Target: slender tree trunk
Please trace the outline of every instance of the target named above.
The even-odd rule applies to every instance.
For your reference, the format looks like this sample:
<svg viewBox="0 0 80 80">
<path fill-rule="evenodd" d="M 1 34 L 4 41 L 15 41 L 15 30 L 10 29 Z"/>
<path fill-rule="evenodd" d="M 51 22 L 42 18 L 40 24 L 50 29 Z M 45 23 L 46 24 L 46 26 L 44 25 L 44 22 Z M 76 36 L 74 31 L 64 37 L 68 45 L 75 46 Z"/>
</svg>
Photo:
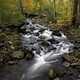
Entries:
<svg viewBox="0 0 80 80">
<path fill-rule="evenodd" d="M 56 16 L 57 18 L 56 11 L 56 0 L 54 0 L 54 18 L 55 18 L 54 22 L 57 23 Z"/>
<path fill-rule="evenodd" d="M 76 25 L 77 13 L 78 5 L 78 1 L 80 0 L 74 0 L 74 1 L 73 5 L 74 3 L 73 8 L 73 17 L 72 24 L 75 25 Z"/>
<path fill-rule="evenodd" d="M 25 16 L 25 14 L 23 8 L 22 0 L 19 0 L 20 6 L 21 13 Z"/>
<path fill-rule="evenodd" d="M 80 0 L 78 0 L 78 3 L 77 7 L 78 5 L 77 10 L 77 16 L 76 23 L 80 25 Z"/>
</svg>

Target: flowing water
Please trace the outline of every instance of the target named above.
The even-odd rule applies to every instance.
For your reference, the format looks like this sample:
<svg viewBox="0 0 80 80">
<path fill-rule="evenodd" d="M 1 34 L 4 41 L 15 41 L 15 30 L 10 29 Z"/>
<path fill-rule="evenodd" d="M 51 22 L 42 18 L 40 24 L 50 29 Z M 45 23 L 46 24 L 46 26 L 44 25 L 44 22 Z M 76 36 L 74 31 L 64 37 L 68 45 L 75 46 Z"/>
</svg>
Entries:
<svg viewBox="0 0 80 80">
<path fill-rule="evenodd" d="M 26 29 L 25 34 L 22 34 L 22 42 L 23 48 L 25 48 L 27 50 L 31 51 L 34 56 L 33 61 L 34 61 L 30 66 L 28 69 L 28 70 L 25 76 L 26 76 L 27 80 L 33 80 L 38 79 L 36 80 L 40 79 L 38 78 L 37 77 L 39 77 L 53 65 L 53 63 L 58 62 L 59 59 L 57 59 L 63 55 L 63 54 L 72 52 L 73 44 L 69 42 L 69 41 L 65 35 L 60 31 L 55 31 L 47 27 L 45 27 L 41 25 L 37 24 L 33 24 L 31 20 L 29 18 L 28 20 L 27 18 L 26 23 L 23 27 L 27 28 Z"/>
<path fill-rule="evenodd" d="M 61 59 L 62 55 L 66 54 L 70 54 L 68 53 L 72 52 L 73 45 L 61 31 L 55 31 L 50 28 L 42 26 L 42 25 L 35 23 L 33 24 L 31 20 L 29 19 L 27 19 L 25 23 L 25 24 L 20 28 L 24 30 L 25 29 L 24 33 L 22 33 L 21 39 L 23 48 L 27 50 L 28 51 L 29 51 L 34 55 L 33 59 L 29 60 L 30 61 L 23 60 L 18 63 L 18 64 L 10 66 L 8 65 L 4 68 L 1 70 L 0 71 L 1 72 L 0 76 L 0 80 L 48 80 L 48 75 L 47 77 L 49 69 L 54 67 L 61 70 L 62 71 L 66 70 L 65 69 L 65 68 L 61 63 Z M 70 79 L 66 79 L 67 77 L 65 79 L 65 80 L 69 80 Z M 62 80 L 64 80 L 63 78 Z"/>
</svg>

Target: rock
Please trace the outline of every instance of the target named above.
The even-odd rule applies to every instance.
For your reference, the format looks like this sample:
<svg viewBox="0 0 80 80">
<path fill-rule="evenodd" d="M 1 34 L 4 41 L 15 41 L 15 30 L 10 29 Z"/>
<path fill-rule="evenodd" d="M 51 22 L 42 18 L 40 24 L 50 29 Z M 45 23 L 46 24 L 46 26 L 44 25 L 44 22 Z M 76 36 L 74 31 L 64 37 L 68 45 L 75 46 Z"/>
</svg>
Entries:
<svg viewBox="0 0 80 80">
<path fill-rule="evenodd" d="M 70 65 L 70 63 L 65 61 L 63 64 L 65 67 L 69 67 Z"/>
<path fill-rule="evenodd" d="M 31 53 L 27 53 L 25 57 L 27 61 L 28 60 L 29 60 L 33 58 L 33 55 Z"/>
<path fill-rule="evenodd" d="M 11 65 L 17 64 L 17 61 L 8 61 L 8 64 Z"/>
<path fill-rule="evenodd" d="M 24 52 L 22 50 L 20 38 L 20 35 L 17 31 L 17 29 L 13 29 L 12 31 L 11 27 L 8 28 L 11 30 L 7 31 L 6 28 L 4 28 L 6 29 L 2 31 L 4 32 L 0 32 L 0 63 L 2 63 L 7 64 L 8 62 L 11 64 L 13 64 L 13 62 L 10 62 L 8 61 L 16 60 L 20 60 L 24 58 Z M 2 29 L 4 29 L 3 27 Z"/>
<path fill-rule="evenodd" d="M 12 45 L 9 47 L 13 50 L 15 50 L 15 47 Z"/>
<path fill-rule="evenodd" d="M 73 58 L 71 56 L 67 55 L 63 55 L 64 60 L 68 62 L 73 62 Z"/>
<path fill-rule="evenodd" d="M 78 60 L 78 61 L 71 64 L 71 66 L 80 66 L 80 60 Z"/>
<path fill-rule="evenodd" d="M 18 59 L 22 59 L 24 57 L 24 53 L 20 50 L 18 51 L 14 51 L 11 55 L 12 57 Z"/>
<path fill-rule="evenodd" d="M 62 77 L 64 74 L 64 70 L 63 72 L 54 68 L 52 69 L 50 69 L 48 75 L 49 73 L 49 77 L 50 79 L 54 79 L 54 80 L 58 78 L 56 77 Z"/>
<path fill-rule="evenodd" d="M 74 41 L 74 46 L 75 44 L 74 49 L 80 51 L 80 41 L 76 40 L 78 41 Z"/>
<path fill-rule="evenodd" d="M 12 41 L 8 41 L 9 44 L 12 45 Z"/>
<path fill-rule="evenodd" d="M 60 80 L 60 78 L 56 77 L 58 78 L 53 79 L 56 80 Z"/>
<path fill-rule="evenodd" d="M 80 74 L 78 76 L 80 79 Z"/>
<path fill-rule="evenodd" d="M 53 32 L 53 35 L 60 36 L 61 36 L 60 32 L 56 30 L 56 31 Z"/>
<path fill-rule="evenodd" d="M 49 78 L 52 79 L 56 77 L 56 74 L 54 70 L 52 69 L 50 69 L 48 75 L 49 73 Z"/>
<path fill-rule="evenodd" d="M 4 43 L 0 43 L 0 48 L 4 47 Z"/>
</svg>

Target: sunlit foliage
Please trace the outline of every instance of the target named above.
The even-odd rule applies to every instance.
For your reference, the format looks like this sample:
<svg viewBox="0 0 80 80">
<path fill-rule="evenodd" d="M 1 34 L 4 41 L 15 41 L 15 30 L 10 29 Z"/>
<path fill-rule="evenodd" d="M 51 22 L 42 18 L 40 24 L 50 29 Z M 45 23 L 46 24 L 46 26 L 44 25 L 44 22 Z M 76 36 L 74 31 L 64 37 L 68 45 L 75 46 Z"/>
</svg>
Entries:
<svg viewBox="0 0 80 80">
<path fill-rule="evenodd" d="M 55 19 L 58 24 L 63 23 L 65 23 L 67 21 L 71 21 L 73 16 L 73 12 L 74 0 L 22 0 L 24 1 L 23 6 L 25 3 L 26 7 L 25 6 L 23 7 L 27 9 L 26 10 L 30 12 L 34 13 L 38 12 L 37 13 L 41 14 L 45 13 L 45 16 L 46 14 L 49 18 L 50 19 L 54 21 L 55 21 Z"/>
<path fill-rule="evenodd" d="M 63 24 L 67 22 L 71 22 L 73 17 L 73 12 L 74 0 L 0 0 L 0 24 L 7 24 L 11 23 L 12 24 L 16 24 L 16 23 L 21 21 L 23 19 L 23 15 L 21 13 L 21 9 L 22 9 L 24 13 L 30 13 L 28 14 L 32 13 L 30 14 L 36 14 L 36 13 L 40 15 L 45 14 L 48 18 L 48 20 L 50 20 L 54 22 L 56 22 L 56 24 Z M 21 5 L 20 3 L 21 1 Z"/>
<path fill-rule="evenodd" d="M 73 16 L 73 10 L 74 0 L 65 0 L 59 1 L 61 0 L 56 0 L 56 11 L 57 15 L 56 13 L 57 21 L 58 23 L 62 22 L 62 23 L 66 21 L 71 21 Z"/>
<path fill-rule="evenodd" d="M 32 0 L 21 0 L 22 2 L 22 4 L 24 12 L 31 13 L 34 9 L 33 10 L 33 5 Z"/>
</svg>

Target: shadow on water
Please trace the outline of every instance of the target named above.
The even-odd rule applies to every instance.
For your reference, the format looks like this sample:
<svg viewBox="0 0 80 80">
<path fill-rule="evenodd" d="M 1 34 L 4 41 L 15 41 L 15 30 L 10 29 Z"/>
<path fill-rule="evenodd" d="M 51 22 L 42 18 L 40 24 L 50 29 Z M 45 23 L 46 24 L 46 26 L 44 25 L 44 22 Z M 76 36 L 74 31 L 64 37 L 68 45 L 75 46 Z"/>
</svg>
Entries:
<svg viewBox="0 0 80 80">
<path fill-rule="evenodd" d="M 27 75 L 27 71 L 29 68 L 34 62 L 33 60 L 27 61 L 25 60 L 20 61 L 18 64 L 11 65 L 7 65 L 3 67 L 1 65 L 0 72 L 0 80 L 27 80 L 27 76 L 25 75 Z M 33 79 L 30 80 L 42 80 L 43 79 L 48 80 L 48 70 L 44 70 L 42 74 L 42 75 L 39 76 Z M 66 70 L 65 69 L 61 64 L 60 66 L 60 62 L 56 63 L 54 63 L 52 67 L 48 67 L 50 68 L 54 67 L 55 69 L 57 65 L 57 69 L 58 68 L 62 70 Z"/>
<path fill-rule="evenodd" d="M 66 68 L 63 64 L 62 66 L 62 61 L 64 60 L 60 59 L 59 60 L 59 61 L 55 63 L 53 63 L 51 67 L 50 67 L 46 70 L 42 71 L 42 74 L 41 75 L 31 79 L 27 79 L 27 72 L 30 67 L 34 62 L 33 60 L 28 61 L 24 60 L 21 61 L 17 64 L 11 65 L 7 65 L 3 67 L 2 65 L 2 67 L 0 66 L 1 67 L 0 70 L 0 80 L 49 80 L 48 74 L 49 70 L 49 69 L 53 68 L 51 69 L 57 69 L 57 71 L 60 71 L 64 73 L 64 76 L 61 77 L 60 80 L 77 80 L 77 75 L 79 75 L 78 71 L 74 69 L 70 69 Z"/>
</svg>

